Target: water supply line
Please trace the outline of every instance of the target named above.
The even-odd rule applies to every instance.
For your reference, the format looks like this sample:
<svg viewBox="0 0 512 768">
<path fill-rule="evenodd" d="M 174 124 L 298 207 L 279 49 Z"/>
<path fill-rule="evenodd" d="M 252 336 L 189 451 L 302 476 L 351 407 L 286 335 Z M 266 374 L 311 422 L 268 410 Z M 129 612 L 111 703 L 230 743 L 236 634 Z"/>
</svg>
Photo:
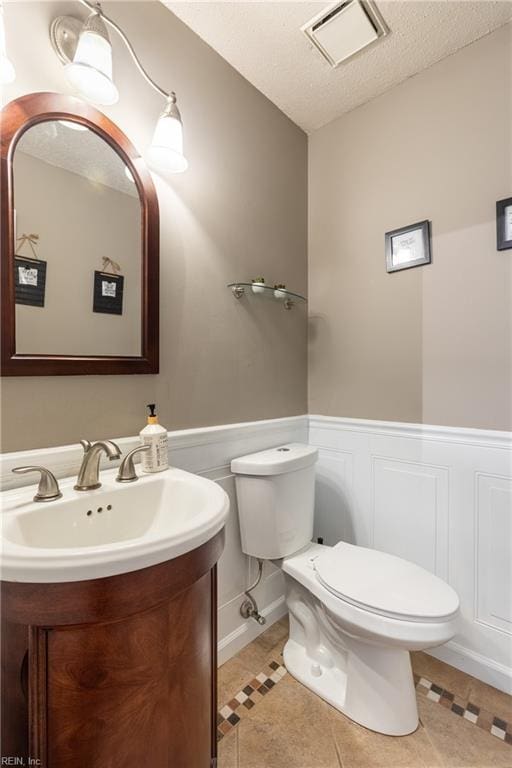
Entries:
<svg viewBox="0 0 512 768">
<path fill-rule="evenodd" d="M 262 578 L 263 566 L 263 560 L 258 558 L 257 560 L 258 564 L 258 574 L 255 582 L 243 593 L 247 596 L 240 608 L 240 613 L 244 619 L 253 618 L 258 624 L 263 625 L 266 623 L 265 617 L 260 614 L 256 600 L 251 593 L 259 584 Z"/>
</svg>

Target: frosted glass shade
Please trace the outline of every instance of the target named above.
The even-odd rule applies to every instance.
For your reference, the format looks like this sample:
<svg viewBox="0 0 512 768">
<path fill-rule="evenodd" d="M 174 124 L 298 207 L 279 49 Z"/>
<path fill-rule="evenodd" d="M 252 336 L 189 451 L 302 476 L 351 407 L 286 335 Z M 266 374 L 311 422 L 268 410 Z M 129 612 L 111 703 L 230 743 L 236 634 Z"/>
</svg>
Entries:
<svg viewBox="0 0 512 768">
<path fill-rule="evenodd" d="M 112 50 L 109 40 L 96 32 L 86 28 L 87 22 L 80 36 L 73 61 L 65 66 L 65 72 L 68 80 L 83 97 L 99 105 L 110 105 L 117 102 L 119 98 L 118 90 L 112 80 Z"/>
<path fill-rule="evenodd" d="M 188 163 L 183 153 L 183 127 L 181 121 L 178 117 L 164 113 L 160 117 L 157 123 L 154 134 L 152 143 L 147 153 L 147 157 L 150 164 L 156 170 L 173 173 L 177 173 L 185 171 L 188 167 Z"/>
</svg>

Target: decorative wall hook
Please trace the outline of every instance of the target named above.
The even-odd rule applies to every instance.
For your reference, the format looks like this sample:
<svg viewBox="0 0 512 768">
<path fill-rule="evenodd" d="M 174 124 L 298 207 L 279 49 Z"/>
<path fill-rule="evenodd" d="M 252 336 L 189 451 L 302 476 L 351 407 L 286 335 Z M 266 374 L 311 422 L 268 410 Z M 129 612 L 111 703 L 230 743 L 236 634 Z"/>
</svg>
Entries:
<svg viewBox="0 0 512 768">
<path fill-rule="evenodd" d="M 109 269 L 112 274 L 116 275 L 121 272 L 121 268 L 120 264 L 114 261 L 108 257 L 102 257 L 103 268 L 102 272 L 108 273 Z"/>
<path fill-rule="evenodd" d="M 32 251 L 34 259 L 38 259 L 34 246 L 38 246 L 39 236 L 37 233 L 26 234 L 25 233 L 16 238 L 16 252 L 20 251 L 22 247 L 26 244 L 28 244 Z"/>
</svg>

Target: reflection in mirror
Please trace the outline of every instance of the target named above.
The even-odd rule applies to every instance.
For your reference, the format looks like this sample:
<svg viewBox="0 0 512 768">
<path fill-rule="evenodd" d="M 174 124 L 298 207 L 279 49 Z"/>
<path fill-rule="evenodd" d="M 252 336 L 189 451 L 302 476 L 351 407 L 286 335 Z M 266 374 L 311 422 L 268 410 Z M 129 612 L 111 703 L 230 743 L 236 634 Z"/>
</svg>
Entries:
<svg viewBox="0 0 512 768">
<path fill-rule="evenodd" d="M 52 120 L 37 123 L 25 131 L 16 146 L 13 161 L 13 180 L 15 217 L 16 353 L 31 355 L 141 356 L 141 299 L 142 291 L 141 204 L 130 170 L 111 146 L 93 131 L 79 123 Z"/>
</svg>

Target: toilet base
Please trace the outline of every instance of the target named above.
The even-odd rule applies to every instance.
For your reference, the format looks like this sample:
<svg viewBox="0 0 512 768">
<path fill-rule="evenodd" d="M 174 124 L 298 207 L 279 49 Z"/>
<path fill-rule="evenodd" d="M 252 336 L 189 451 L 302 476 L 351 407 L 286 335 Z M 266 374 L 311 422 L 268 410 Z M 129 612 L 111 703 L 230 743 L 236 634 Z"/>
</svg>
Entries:
<svg viewBox="0 0 512 768">
<path fill-rule="evenodd" d="M 400 646 L 387 646 L 352 634 L 344 630 L 338 621 L 315 596 L 294 580 L 287 577 L 287 603 L 290 615 L 290 635 L 283 652 L 285 666 L 292 676 L 327 702 L 354 721 L 369 729 L 386 735 L 401 736 L 412 733 L 418 726 L 418 713 L 409 651 Z"/>
<path fill-rule="evenodd" d="M 349 654 L 349 668 L 347 672 L 335 666 L 325 667 L 307 656 L 305 647 L 290 638 L 286 643 L 283 653 L 285 666 L 293 677 L 338 710 L 355 722 L 373 731 L 387 735 L 398 736 L 408 735 L 416 730 L 419 722 L 412 674 L 408 652 L 394 649 L 381 649 L 367 647 L 371 654 L 371 665 L 362 653 L 357 656 Z"/>
</svg>

